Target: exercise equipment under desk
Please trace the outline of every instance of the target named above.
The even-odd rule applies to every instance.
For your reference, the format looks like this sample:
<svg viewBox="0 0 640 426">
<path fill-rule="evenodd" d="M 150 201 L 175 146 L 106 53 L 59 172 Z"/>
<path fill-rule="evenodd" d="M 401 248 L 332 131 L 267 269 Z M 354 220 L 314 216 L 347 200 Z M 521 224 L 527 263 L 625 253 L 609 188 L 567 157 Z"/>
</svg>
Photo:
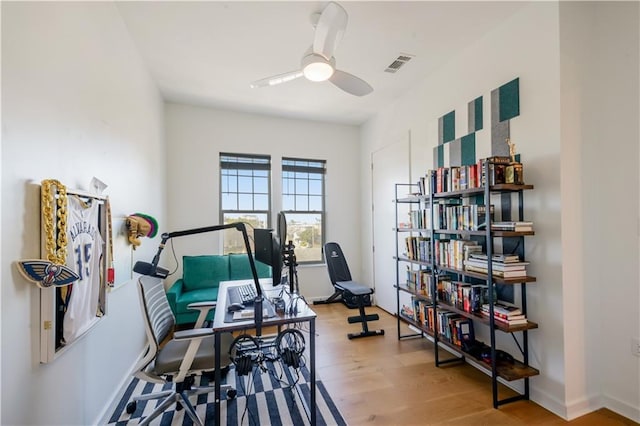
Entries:
<svg viewBox="0 0 640 426">
<path fill-rule="evenodd" d="M 254 280 L 221 281 L 213 324 L 213 330 L 215 334 L 215 348 L 216 354 L 214 394 L 215 400 L 215 426 L 221 425 L 220 407 L 221 379 L 220 352 L 222 333 L 251 329 L 255 328 L 254 318 L 231 322 L 225 322 L 227 310 L 227 296 L 229 287 L 252 283 Z M 284 325 L 305 322 L 309 322 L 309 346 L 310 397 L 308 414 L 311 426 L 316 426 L 316 385 L 315 362 L 315 325 L 316 313 L 301 299 L 296 299 L 296 305 L 297 309 L 295 314 L 284 313 L 286 314 L 276 313 L 276 317 L 264 318 L 262 322 L 262 327 L 275 326 L 279 328 Z M 261 284 L 265 298 L 272 288 L 271 284 L 265 284 L 261 279 Z M 286 307 L 290 305 L 290 295 L 283 291 Z"/>
</svg>

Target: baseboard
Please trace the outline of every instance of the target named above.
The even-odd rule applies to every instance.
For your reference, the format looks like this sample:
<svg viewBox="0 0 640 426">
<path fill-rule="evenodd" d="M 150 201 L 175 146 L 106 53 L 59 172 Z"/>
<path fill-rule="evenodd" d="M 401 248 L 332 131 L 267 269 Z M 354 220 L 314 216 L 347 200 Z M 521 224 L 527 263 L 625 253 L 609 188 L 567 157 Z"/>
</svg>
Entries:
<svg viewBox="0 0 640 426">
<path fill-rule="evenodd" d="M 587 414 L 604 407 L 600 398 L 595 396 L 590 397 L 586 397 L 576 400 L 567 402 L 566 407 L 566 415 L 565 419 L 569 421 Z"/>
<path fill-rule="evenodd" d="M 607 397 L 603 397 L 602 400 L 604 408 L 606 408 L 620 415 L 632 420 L 637 423 L 640 423 L 640 407 L 633 406 L 623 401 L 613 398 Z"/>
<path fill-rule="evenodd" d="M 109 403 L 97 417 L 97 421 L 92 424 L 103 425 L 108 424 L 110 416 L 114 413 L 115 409 L 132 378 L 136 367 L 140 361 L 144 356 L 146 352 L 146 348 L 144 348 L 139 356 L 131 366 L 128 373 L 122 377 L 119 385 L 111 396 Z"/>
<path fill-rule="evenodd" d="M 567 420 L 567 408 L 564 403 L 564 401 L 551 397 L 549 393 L 543 390 L 541 391 L 531 385 L 530 390 L 530 400 L 541 406 L 556 415 L 566 420 Z"/>
</svg>

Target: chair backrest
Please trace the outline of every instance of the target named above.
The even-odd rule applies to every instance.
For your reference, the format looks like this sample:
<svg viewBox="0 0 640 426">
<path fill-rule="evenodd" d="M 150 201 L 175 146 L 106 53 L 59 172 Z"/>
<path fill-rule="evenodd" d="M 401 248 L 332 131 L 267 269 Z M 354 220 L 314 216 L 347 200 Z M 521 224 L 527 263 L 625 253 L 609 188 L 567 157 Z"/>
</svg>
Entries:
<svg viewBox="0 0 640 426">
<path fill-rule="evenodd" d="M 338 243 L 332 242 L 327 242 L 324 247 L 327 266 L 331 282 L 335 285 L 338 282 L 351 281 L 352 279 L 345 257 Z"/>
<path fill-rule="evenodd" d="M 172 331 L 175 323 L 175 319 L 168 303 L 162 279 L 148 276 L 141 276 L 138 282 L 138 289 L 142 313 L 149 347 L 145 355 L 138 365 L 137 370 L 143 374 L 147 366 L 155 359 L 156 355 L 159 350 L 159 346 Z M 149 380 L 148 376 L 143 379 Z"/>
</svg>

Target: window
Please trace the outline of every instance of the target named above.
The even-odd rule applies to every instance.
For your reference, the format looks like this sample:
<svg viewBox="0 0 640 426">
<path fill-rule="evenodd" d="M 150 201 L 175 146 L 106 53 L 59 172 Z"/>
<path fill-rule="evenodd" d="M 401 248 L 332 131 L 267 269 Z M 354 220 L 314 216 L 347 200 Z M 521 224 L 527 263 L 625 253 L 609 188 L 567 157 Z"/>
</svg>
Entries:
<svg viewBox="0 0 640 426">
<path fill-rule="evenodd" d="M 270 181 L 271 163 L 270 156 L 260 155 L 220 153 L 220 205 L 221 223 L 225 224 L 239 221 L 248 223 L 255 228 L 268 228 L 270 207 Z M 241 233 L 234 229 L 224 230 L 223 254 L 246 252 Z"/>
<path fill-rule="evenodd" d="M 318 263 L 323 262 L 322 248 L 324 243 L 324 181 L 326 170 L 326 160 L 283 158 L 282 165 L 283 209 L 287 219 L 287 241 L 294 241 L 296 258 L 299 263 Z"/>
</svg>

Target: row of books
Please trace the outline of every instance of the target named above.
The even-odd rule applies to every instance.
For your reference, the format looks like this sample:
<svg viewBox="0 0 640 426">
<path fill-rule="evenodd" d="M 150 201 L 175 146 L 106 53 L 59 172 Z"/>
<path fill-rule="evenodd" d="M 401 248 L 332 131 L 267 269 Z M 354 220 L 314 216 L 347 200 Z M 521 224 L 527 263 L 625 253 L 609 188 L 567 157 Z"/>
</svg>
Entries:
<svg viewBox="0 0 640 426">
<path fill-rule="evenodd" d="M 466 312 L 473 313 L 480 313 L 482 309 L 483 304 L 487 303 L 488 299 L 488 286 L 485 284 L 473 284 L 445 279 L 438 282 L 437 294 L 439 300 Z"/>
<path fill-rule="evenodd" d="M 406 276 L 406 284 L 408 288 L 414 291 L 418 294 L 426 296 L 432 298 L 432 294 L 430 282 L 432 276 L 430 272 L 426 270 L 413 270 L 407 267 Z"/>
<path fill-rule="evenodd" d="M 473 321 L 457 313 L 440 309 L 437 314 L 437 331 L 440 338 L 456 346 L 461 347 L 463 341 L 472 341 L 475 339 L 474 334 Z M 417 298 L 412 298 L 412 308 L 403 308 L 403 312 L 412 312 L 413 316 L 411 319 L 430 331 L 435 332 L 435 310 L 433 304 Z"/>
<path fill-rule="evenodd" d="M 470 189 L 484 187 L 487 180 L 485 173 L 485 163 L 489 161 L 489 186 L 506 182 L 506 168 L 511 162 L 510 157 L 498 156 L 494 156 L 484 159 L 480 159 L 476 164 L 462 166 L 442 167 L 436 169 L 435 176 L 435 193 L 457 191 Z"/>
<path fill-rule="evenodd" d="M 470 240 L 458 240 L 440 239 L 435 242 L 434 247 L 436 264 L 445 267 L 453 269 L 463 270 L 464 261 L 468 259 L 472 253 L 482 253 L 482 247 L 478 242 Z"/>
<path fill-rule="evenodd" d="M 435 229 L 467 230 L 476 231 L 486 229 L 486 206 L 477 204 L 463 205 L 452 205 L 438 204 L 434 206 L 435 212 L 434 221 Z M 490 220 L 493 220 L 495 207 L 490 205 L 489 210 Z"/>
<path fill-rule="evenodd" d="M 417 229 L 431 229 L 431 213 L 430 209 L 420 209 L 418 210 L 413 210 L 409 212 L 409 220 L 412 228 Z"/>
<path fill-rule="evenodd" d="M 413 260 L 428 262 L 431 258 L 431 246 L 429 237 L 419 236 L 410 236 L 405 238 L 405 242 L 406 254 L 408 259 Z"/>
</svg>

